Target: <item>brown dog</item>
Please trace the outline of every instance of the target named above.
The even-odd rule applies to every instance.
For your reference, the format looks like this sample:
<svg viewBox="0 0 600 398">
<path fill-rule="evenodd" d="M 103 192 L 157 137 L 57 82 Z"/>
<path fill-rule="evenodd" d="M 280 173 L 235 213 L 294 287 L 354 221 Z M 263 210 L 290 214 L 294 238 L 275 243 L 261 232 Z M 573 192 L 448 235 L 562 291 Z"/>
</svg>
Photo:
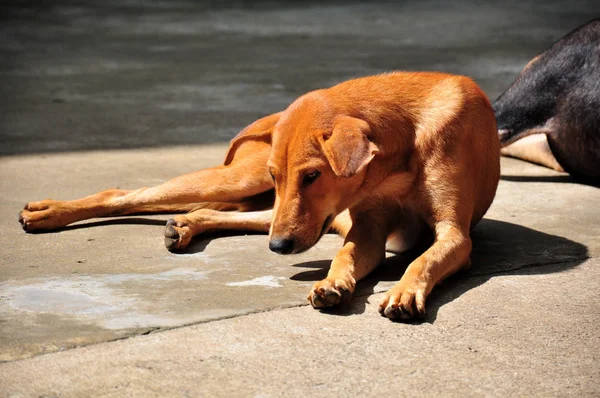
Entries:
<svg viewBox="0 0 600 398">
<path fill-rule="evenodd" d="M 386 250 L 403 251 L 413 246 L 423 231 L 430 229 L 435 237 L 433 244 L 409 266 L 399 283 L 387 293 L 379 308 L 381 313 L 392 319 L 410 319 L 425 314 L 425 300 L 435 285 L 451 274 L 470 265 L 470 229 L 481 219 L 493 200 L 499 178 L 499 143 L 494 115 L 488 100 L 476 84 L 468 78 L 437 73 L 393 73 L 348 81 L 328 89 L 314 91 L 299 98 L 284 111 L 261 119 L 244 129 L 231 143 L 224 165 L 180 177 L 159 186 L 131 191 L 111 190 L 73 201 L 41 201 L 27 204 L 19 216 L 25 231 L 52 230 L 82 219 L 146 212 L 191 211 L 168 221 L 164 240 L 171 251 L 185 248 L 195 234 L 218 229 L 270 231 L 270 249 L 280 254 L 299 253 L 312 247 L 330 227 L 346 237 L 344 245 L 333 261 L 327 278 L 315 284 L 308 297 L 314 308 L 330 307 L 348 299 L 354 291 L 356 283 L 370 272 L 384 259 Z M 274 185 L 276 193 L 274 205 L 272 191 Z"/>
</svg>

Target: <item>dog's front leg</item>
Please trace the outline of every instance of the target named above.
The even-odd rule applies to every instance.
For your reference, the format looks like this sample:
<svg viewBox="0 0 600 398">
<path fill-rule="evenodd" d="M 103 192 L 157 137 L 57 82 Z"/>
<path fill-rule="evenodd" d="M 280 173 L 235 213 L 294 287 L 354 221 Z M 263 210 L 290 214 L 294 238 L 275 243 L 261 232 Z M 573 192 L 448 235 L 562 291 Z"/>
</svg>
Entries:
<svg viewBox="0 0 600 398">
<path fill-rule="evenodd" d="M 425 300 L 435 285 L 439 283 L 447 277 L 461 269 L 467 269 L 470 265 L 470 255 L 472 246 L 467 227 L 460 228 L 456 222 L 438 222 L 435 227 L 435 240 L 431 247 L 409 265 L 402 278 L 393 288 L 388 291 L 379 306 L 379 313 L 393 320 L 408 320 L 425 317 Z"/>
<path fill-rule="evenodd" d="M 385 246 L 388 233 L 388 227 L 385 218 L 380 214 L 371 213 L 352 215 L 352 225 L 346 237 L 343 248 L 339 251 L 333 260 L 327 276 L 324 280 L 315 283 L 308 297 L 309 301 L 314 308 L 321 308 L 330 307 L 350 300 L 355 289 L 356 283 L 375 269 L 378 264 L 382 262 L 385 257 Z"/>
</svg>

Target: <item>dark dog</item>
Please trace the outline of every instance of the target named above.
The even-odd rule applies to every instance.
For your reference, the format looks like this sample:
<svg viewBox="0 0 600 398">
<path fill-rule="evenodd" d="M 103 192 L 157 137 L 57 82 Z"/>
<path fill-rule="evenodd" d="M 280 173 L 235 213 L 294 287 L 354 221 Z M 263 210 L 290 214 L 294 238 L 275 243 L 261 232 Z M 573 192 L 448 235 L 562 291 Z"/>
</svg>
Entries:
<svg viewBox="0 0 600 398">
<path fill-rule="evenodd" d="M 515 81 L 496 101 L 493 105 L 497 120 L 502 149 L 502 154 L 541 164 L 559 171 L 567 171 L 577 180 L 596 185 L 600 183 L 600 19 L 596 19 L 570 33 L 527 64 Z"/>
</svg>

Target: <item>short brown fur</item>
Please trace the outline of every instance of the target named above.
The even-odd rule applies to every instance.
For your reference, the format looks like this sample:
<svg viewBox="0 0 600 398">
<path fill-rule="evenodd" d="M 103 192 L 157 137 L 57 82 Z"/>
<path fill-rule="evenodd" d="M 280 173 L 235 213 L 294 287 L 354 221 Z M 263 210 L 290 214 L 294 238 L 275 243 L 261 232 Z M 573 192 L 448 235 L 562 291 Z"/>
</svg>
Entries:
<svg viewBox="0 0 600 398">
<path fill-rule="evenodd" d="M 470 229 L 481 219 L 493 200 L 499 177 L 499 143 L 494 115 L 488 100 L 476 84 L 468 78 L 437 73 L 408 73 L 398 72 L 352 80 L 302 96 L 284 111 L 261 119 L 244 129 L 231 143 L 224 165 L 179 177 L 160 186 L 132 191 L 111 190 L 74 201 L 45 201 L 28 203 L 19 216 L 26 231 L 53 230 L 82 219 L 147 212 L 191 212 L 176 216 L 166 224 L 165 241 L 169 250 L 182 250 L 195 234 L 222 229 L 250 230 L 270 233 L 271 249 L 283 253 L 297 253 L 311 248 L 330 227 L 345 237 L 344 245 L 333 260 L 327 278 L 315 284 L 307 297 L 314 308 L 334 306 L 351 297 L 357 282 L 373 270 L 385 257 L 386 248 L 401 251 L 411 248 L 424 230 L 430 229 L 435 237 L 433 244 L 409 266 L 398 284 L 387 293 L 379 308 L 381 313 L 391 319 L 407 320 L 425 315 L 425 301 L 434 286 L 453 273 L 470 265 Z M 273 204 L 272 189 L 277 193 Z"/>
</svg>

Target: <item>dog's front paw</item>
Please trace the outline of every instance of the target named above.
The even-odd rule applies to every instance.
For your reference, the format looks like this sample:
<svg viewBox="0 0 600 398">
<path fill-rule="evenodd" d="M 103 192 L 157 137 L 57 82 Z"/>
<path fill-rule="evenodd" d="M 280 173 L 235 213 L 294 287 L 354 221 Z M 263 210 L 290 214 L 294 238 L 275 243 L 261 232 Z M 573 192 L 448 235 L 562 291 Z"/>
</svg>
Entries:
<svg viewBox="0 0 600 398">
<path fill-rule="evenodd" d="M 170 251 L 179 251 L 185 249 L 189 244 L 194 234 L 187 222 L 184 216 L 176 216 L 176 217 L 167 221 L 166 227 L 164 233 L 164 241 L 166 248 Z"/>
<path fill-rule="evenodd" d="M 354 289 L 354 284 L 341 279 L 325 279 L 316 283 L 307 297 L 313 308 L 318 309 L 330 307 L 347 302 L 351 299 Z"/>
<path fill-rule="evenodd" d="M 392 320 L 403 321 L 410 321 L 425 318 L 425 309 L 426 291 L 424 286 L 419 283 L 407 283 L 402 280 L 386 293 L 378 308 L 380 314 Z"/>
</svg>

